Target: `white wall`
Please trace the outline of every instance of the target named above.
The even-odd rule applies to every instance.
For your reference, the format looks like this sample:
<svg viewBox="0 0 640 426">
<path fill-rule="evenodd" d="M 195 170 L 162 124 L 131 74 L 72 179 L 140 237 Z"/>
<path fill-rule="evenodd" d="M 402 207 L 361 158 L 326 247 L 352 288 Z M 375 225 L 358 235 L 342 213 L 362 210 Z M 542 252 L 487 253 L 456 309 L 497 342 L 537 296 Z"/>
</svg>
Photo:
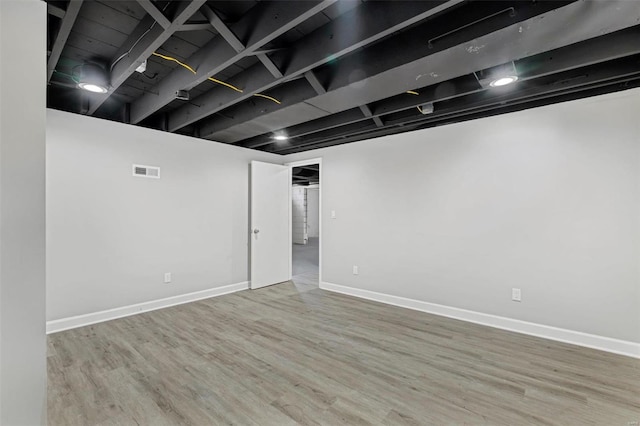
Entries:
<svg viewBox="0 0 640 426">
<path fill-rule="evenodd" d="M 315 238 L 319 237 L 319 188 L 307 188 L 307 222 L 308 236 L 311 238 Z"/>
<path fill-rule="evenodd" d="M 0 425 L 31 425 L 44 424 L 46 417 L 45 261 L 45 167 L 46 3 L 38 0 L 0 0 L 0 325 Z"/>
<path fill-rule="evenodd" d="M 639 127 L 640 89 L 618 93 L 299 154 L 285 157 L 286 162 L 323 157 L 323 278 L 326 282 L 633 342 L 640 342 L 640 132 Z M 522 288 L 522 303 L 511 301 L 511 287 Z M 359 265 L 359 275 L 352 275 L 352 265 Z M 330 210 L 336 210 L 337 219 L 330 219 Z"/>
<path fill-rule="evenodd" d="M 248 263 L 249 161 L 254 160 L 282 163 L 282 157 L 250 150 L 53 110 L 47 110 L 47 320 L 55 320 L 248 281 Z M 132 177 L 132 163 L 161 167 L 161 180 Z M 164 272 L 171 272 L 173 281 L 170 285 L 163 282 Z"/>
</svg>

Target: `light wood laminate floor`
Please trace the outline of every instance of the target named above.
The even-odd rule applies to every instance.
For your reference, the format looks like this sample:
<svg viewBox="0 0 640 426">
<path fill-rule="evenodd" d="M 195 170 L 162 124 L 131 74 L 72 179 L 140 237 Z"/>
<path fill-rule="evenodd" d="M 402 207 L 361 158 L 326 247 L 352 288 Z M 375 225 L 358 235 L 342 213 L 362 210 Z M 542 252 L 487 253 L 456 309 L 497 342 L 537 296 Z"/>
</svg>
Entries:
<svg viewBox="0 0 640 426">
<path fill-rule="evenodd" d="M 640 360 L 517 334 L 323 291 L 312 285 L 291 282 L 253 291 L 245 291 L 64 332 L 49 336 L 48 425 L 290 425 L 294 424 L 477 425 L 636 425 L 640 420 Z"/>
</svg>

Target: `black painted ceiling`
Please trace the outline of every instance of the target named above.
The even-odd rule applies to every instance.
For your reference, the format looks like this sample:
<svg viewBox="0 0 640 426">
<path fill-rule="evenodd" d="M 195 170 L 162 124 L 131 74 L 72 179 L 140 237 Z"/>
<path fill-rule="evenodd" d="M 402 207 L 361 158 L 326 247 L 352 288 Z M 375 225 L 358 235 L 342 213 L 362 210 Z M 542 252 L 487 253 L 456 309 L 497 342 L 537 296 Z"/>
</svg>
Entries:
<svg viewBox="0 0 640 426">
<path fill-rule="evenodd" d="M 313 164 L 315 165 L 310 165 L 293 167 L 292 172 L 292 180 L 294 185 L 300 185 L 305 186 L 319 184 L 320 182 L 319 170 L 320 166 L 319 164 Z"/>
<path fill-rule="evenodd" d="M 286 154 L 467 120 L 640 86 L 640 2 L 625 0 L 591 1 L 370 1 L 348 0 L 299 1 L 166 1 L 74 0 L 49 2 L 48 106 L 54 108 L 281 154 Z M 108 93 L 93 94 L 77 87 L 84 63 L 98 64 L 109 77 Z M 492 87 L 487 83 L 505 73 L 517 75 L 518 81 L 502 88 Z M 178 90 L 188 92 L 188 100 L 175 99 Z M 146 72 L 135 71 L 146 60 Z M 289 140 L 274 140 L 276 135 L 287 135 Z"/>
</svg>

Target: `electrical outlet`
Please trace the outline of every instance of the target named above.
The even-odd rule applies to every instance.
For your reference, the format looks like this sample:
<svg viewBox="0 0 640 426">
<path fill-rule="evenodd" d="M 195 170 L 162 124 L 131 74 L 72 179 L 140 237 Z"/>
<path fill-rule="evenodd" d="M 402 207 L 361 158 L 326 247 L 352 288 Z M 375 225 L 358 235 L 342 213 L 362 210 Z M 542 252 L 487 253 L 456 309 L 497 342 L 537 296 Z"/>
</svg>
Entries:
<svg viewBox="0 0 640 426">
<path fill-rule="evenodd" d="M 512 300 L 515 301 L 520 302 L 521 300 L 521 289 L 517 288 L 512 288 Z"/>
<path fill-rule="evenodd" d="M 164 274 L 164 282 L 167 283 L 171 283 L 172 279 L 171 273 L 169 272 L 168 272 Z"/>
<path fill-rule="evenodd" d="M 359 273 L 358 266 L 354 265 L 353 268 L 353 273 L 354 275 L 358 275 Z"/>
</svg>

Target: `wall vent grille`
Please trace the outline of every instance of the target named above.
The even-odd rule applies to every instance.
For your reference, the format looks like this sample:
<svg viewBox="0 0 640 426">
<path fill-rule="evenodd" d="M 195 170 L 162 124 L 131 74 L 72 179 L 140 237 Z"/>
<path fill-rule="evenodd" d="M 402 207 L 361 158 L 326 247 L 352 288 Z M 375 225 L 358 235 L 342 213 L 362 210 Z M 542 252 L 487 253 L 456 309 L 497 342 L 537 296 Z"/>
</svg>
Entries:
<svg viewBox="0 0 640 426">
<path fill-rule="evenodd" d="M 158 167 L 141 165 L 133 164 L 132 168 L 133 172 L 133 176 L 139 177 L 152 178 L 160 178 L 160 168 Z"/>
</svg>

